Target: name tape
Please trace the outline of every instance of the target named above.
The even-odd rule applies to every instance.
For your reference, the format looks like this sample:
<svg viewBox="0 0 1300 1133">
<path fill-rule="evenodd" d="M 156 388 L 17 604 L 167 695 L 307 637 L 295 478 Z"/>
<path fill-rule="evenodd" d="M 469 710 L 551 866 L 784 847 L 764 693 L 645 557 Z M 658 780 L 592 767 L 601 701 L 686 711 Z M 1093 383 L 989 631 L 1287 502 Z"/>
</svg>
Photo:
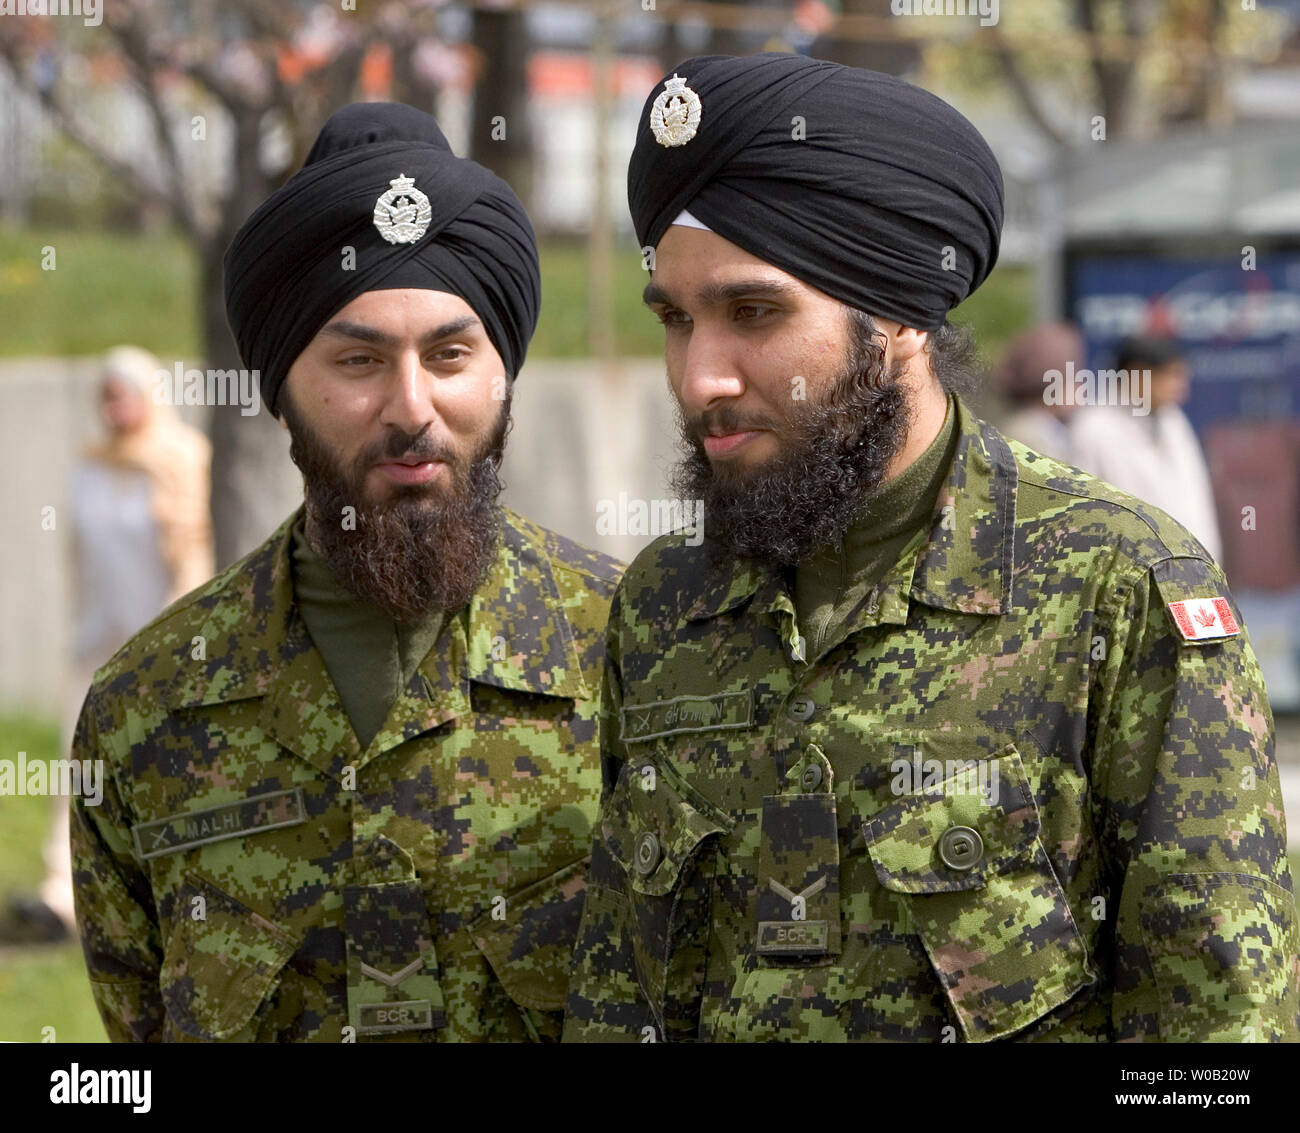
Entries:
<svg viewBox="0 0 1300 1133">
<path fill-rule="evenodd" d="M 301 786 L 249 797 L 227 804 L 179 813 L 132 826 L 132 834 L 138 856 L 144 860 L 213 842 L 302 823 L 307 819 Z"/>
<path fill-rule="evenodd" d="M 620 711 L 621 726 L 620 739 L 626 742 L 640 742 L 674 734 L 750 727 L 752 723 L 752 697 L 749 689 L 710 696 L 684 696 L 665 701 L 623 706 Z"/>
</svg>

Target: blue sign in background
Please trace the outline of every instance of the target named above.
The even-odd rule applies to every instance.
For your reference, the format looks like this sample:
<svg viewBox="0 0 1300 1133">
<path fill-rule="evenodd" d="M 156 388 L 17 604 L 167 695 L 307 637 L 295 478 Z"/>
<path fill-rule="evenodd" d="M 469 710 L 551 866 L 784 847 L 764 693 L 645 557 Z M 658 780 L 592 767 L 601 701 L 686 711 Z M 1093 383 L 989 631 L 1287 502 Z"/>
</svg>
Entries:
<svg viewBox="0 0 1300 1133">
<path fill-rule="evenodd" d="M 1154 254 L 1143 256 L 1090 253 L 1073 256 L 1067 270 L 1069 317 L 1081 327 L 1087 344 L 1087 365 L 1090 369 L 1113 368 L 1116 345 L 1128 334 L 1147 333 L 1174 337 L 1186 351 L 1194 386 L 1185 411 L 1198 432 L 1217 421 L 1290 417 L 1300 415 L 1300 251 L 1260 254 L 1253 270 L 1243 270 L 1241 255 L 1183 259 Z"/>
<path fill-rule="evenodd" d="M 1256 257 L 1253 270 L 1244 270 L 1242 253 L 1177 256 L 1166 245 L 1142 254 L 1076 248 L 1066 260 L 1067 316 L 1082 329 L 1087 347 L 1087 369 L 1115 368 L 1115 348 L 1129 333 L 1174 337 L 1184 349 L 1191 371 L 1191 392 L 1184 410 L 1204 442 L 1210 426 L 1268 422 L 1270 426 L 1300 419 L 1300 250 L 1271 250 Z M 1269 588 L 1234 585 L 1232 589 L 1250 629 L 1274 711 L 1300 712 L 1300 587 Z M 1294 560 L 1300 517 L 1287 514 L 1270 542 L 1271 553 Z M 1279 466 L 1266 474 L 1287 477 L 1288 470 Z"/>
</svg>

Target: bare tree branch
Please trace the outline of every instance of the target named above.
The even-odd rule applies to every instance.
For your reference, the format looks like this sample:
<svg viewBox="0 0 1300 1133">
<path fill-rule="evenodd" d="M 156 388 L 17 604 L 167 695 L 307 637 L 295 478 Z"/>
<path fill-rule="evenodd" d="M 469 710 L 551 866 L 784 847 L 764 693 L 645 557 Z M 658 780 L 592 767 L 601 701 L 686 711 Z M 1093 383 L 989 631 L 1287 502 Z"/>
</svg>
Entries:
<svg viewBox="0 0 1300 1133">
<path fill-rule="evenodd" d="M 268 4 L 263 0 L 234 0 L 231 4 L 252 26 L 259 35 L 283 42 L 290 41 L 299 22 L 285 13 L 283 5 Z"/>
<path fill-rule="evenodd" d="M 368 36 L 346 44 L 324 66 L 312 72 L 292 87 L 277 105 L 289 116 L 294 142 L 294 152 L 289 163 L 289 169 L 297 168 L 302 162 L 327 112 L 349 101 L 356 89 L 362 63 L 374 37 Z"/>
<path fill-rule="evenodd" d="M 164 156 L 170 185 L 173 212 L 185 232 L 199 241 L 204 234 L 189 198 L 184 172 L 166 114 L 157 63 L 150 55 L 147 29 L 141 24 L 138 15 L 128 20 L 111 22 L 109 26 L 131 68 L 136 82 L 150 114 L 157 143 Z"/>
<path fill-rule="evenodd" d="M 233 115 L 241 111 L 247 105 L 247 100 L 230 84 L 223 80 L 207 60 L 192 60 L 178 64 L 188 75 L 205 88 Z"/>
<path fill-rule="evenodd" d="M 152 183 L 142 175 L 134 164 L 123 161 L 102 145 L 97 133 L 82 123 L 54 97 L 53 92 L 39 87 L 28 79 L 23 70 L 14 45 L 0 38 L 0 52 L 4 55 L 18 87 L 36 98 L 54 120 L 64 135 L 121 180 L 128 183 L 143 199 L 172 208 L 172 201 L 166 190 Z"/>
<path fill-rule="evenodd" d="M 1025 113 L 1044 136 L 1057 148 L 1063 150 L 1069 147 L 1069 140 L 1047 116 L 1041 100 L 1033 90 L 1014 52 L 995 25 L 985 30 L 985 34 L 992 43 L 994 51 L 1009 85 Z"/>
<path fill-rule="evenodd" d="M 341 105 L 355 91 L 363 60 L 373 41 L 373 36 L 368 36 L 360 41 L 346 45 L 316 74 L 324 81 L 326 90 L 325 105 L 330 108 Z"/>
<path fill-rule="evenodd" d="M 1097 28 L 1097 0 L 1075 0 L 1074 9 L 1080 26 L 1086 34 L 1090 45 L 1089 60 L 1094 76 L 1101 110 L 1106 119 L 1108 130 L 1114 136 L 1122 135 L 1127 125 L 1129 98 L 1135 66 L 1134 58 L 1123 57 L 1117 58 L 1099 49 L 1099 38 Z M 1128 43 L 1141 44 L 1137 4 L 1124 5 L 1125 29 Z"/>
<path fill-rule="evenodd" d="M 268 80 L 268 94 L 261 106 L 261 111 L 267 111 L 277 107 L 287 107 L 291 101 L 291 94 L 289 89 L 281 78 L 274 52 L 267 48 L 268 58 L 263 60 Z"/>
</svg>

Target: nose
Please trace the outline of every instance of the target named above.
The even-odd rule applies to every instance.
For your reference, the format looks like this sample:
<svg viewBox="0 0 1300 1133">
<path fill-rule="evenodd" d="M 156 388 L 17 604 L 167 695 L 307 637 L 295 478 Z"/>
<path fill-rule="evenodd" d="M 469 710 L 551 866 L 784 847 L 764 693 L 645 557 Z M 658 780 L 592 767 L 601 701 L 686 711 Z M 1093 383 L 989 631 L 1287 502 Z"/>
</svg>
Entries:
<svg viewBox="0 0 1300 1133">
<path fill-rule="evenodd" d="M 739 397 L 744 391 L 745 385 L 732 354 L 728 349 L 724 336 L 697 323 L 693 329 L 688 342 L 684 344 L 677 393 L 683 407 L 689 414 L 700 414 L 726 400 Z"/>
<path fill-rule="evenodd" d="M 381 416 L 382 424 L 396 428 L 411 436 L 422 433 L 437 416 L 434 406 L 434 385 L 437 379 L 424 367 L 419 351 L 412 349 L 400 353 L 391 372 Z"/>
</svg>

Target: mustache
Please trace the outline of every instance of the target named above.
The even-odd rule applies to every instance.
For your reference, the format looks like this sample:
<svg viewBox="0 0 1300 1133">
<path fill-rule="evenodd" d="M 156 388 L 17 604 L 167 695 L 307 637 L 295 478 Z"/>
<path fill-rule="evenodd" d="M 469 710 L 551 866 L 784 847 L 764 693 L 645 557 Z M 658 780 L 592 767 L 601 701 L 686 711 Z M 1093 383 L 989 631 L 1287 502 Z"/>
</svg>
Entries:
<svg viewBox="0 0 1300 1133">
<path fill-rule="evenodd" d="M 698 416 L 687 421 L 687 427 L 690 435 L 702 442 L 704 437 L 711 434 L 716 435 L 756 430 L 765 430 L 781 431 L 781 425 L 769 419 L 756 416 L 750 413 L 742 413 L 736 406 L 724 405 L 704 412 Z"/>
<path fill-rule="evenodd" d="M 436 440 L 427 428 L 419 434 L 411 435 L 394 428 L 382 439 L 363 448 L 356 458 L 356 469 L 365 470 L 382 461 L 400 460 L 407 459 L 420 462 L 439 461 L 453 465 L 457 463 L 455 450 L 449 442 Z"/>
</svg>

